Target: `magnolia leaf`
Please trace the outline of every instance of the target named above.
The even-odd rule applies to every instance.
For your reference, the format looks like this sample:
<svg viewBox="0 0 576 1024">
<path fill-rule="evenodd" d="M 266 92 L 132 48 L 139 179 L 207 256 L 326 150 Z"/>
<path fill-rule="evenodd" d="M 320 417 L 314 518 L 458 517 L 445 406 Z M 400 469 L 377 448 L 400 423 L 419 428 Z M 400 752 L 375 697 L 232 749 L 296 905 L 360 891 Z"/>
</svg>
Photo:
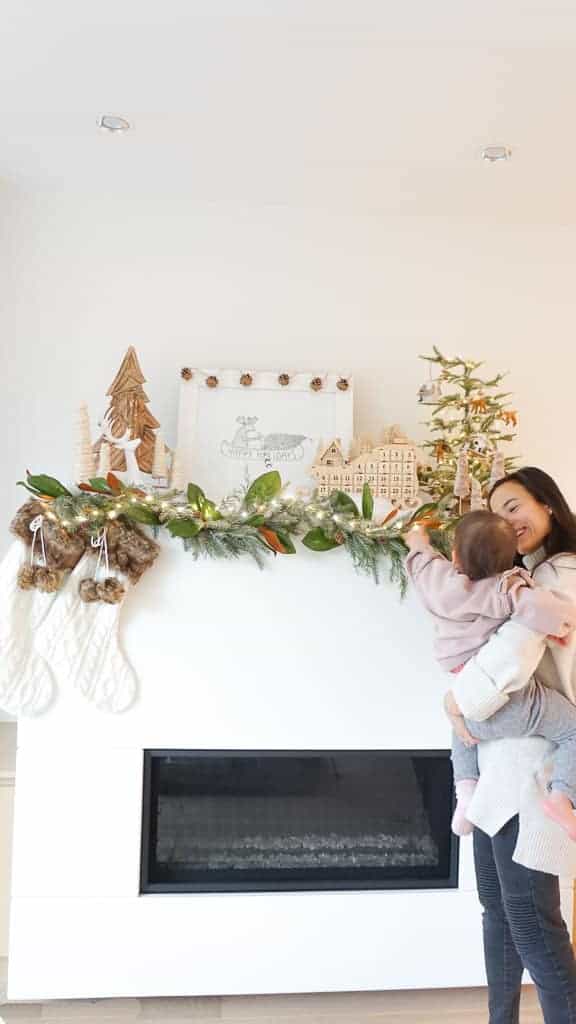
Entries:
<svg viewBox="0 0 576 1024">
<path fill-rule="evenodd" d="M 156 526 L 160 525 L 157 515 L 149 508 L 143 505 L 133 504 L 135 505 L 128 505 L 122 513 L 125 517 L 136 522 L 147 525 Z"/>
<path fill-rule="evenodd" d="M 362 496 L 362 515 L 364 519 L 371 520 L 373 515 L 374 507 L 374 501 L 370 487 L 370 485 L 366 482 L 363 487 Z"/>
<path fill-rule="evenodd" d="M 414 513 L 408 522 L 413 523 L 419 522 L 423 519 L 429 519 L 433 513 L 437 513 L 438 509 L 438 502 L 428 502 L 419 507 Z"/>
<path fill-rule="evenodd" d="M 98 477 L 89 479 L 89 483 L 93 491 L 101 493 L 109 494 L 112 489 L 105 478 Z"/>
<path fill-rule="evenodd" d="M 79 490 L 80 490 L 84 492 L 95 493 L 99 493 L 101 492 L 96 492 L 89 484 L 83 483 L 79 483 L 78 486 Z"/>
<path fill-rule="evenodd" d="M 29 486 L 26 482 L 22 481 L 17 481 L 15 486 L 21 486 L 30 492 L 33 496 L 37 498 L 41 496 L 37 490 Z"/>
<path fill-rule="evenodd" d="M 201 528 L 201 524 L 193 520 L 187 519 L 173 519 L 166 522 L 166 527 L 173 537 L 188 538 L 196 537 Z"/>
<path fill-rule="evenodd" d="M 50 476 L 44 475 L 32 475 L 27 472 L 27 485 L 36 491 L 51 498 L 56 498 L 64 496 L 71 496 L 71 492 L 64 487 L 58 480 Z"/>
<path fill-rule="evenodd" d="M 114 473 L 110 471 L 107 475 L 106 482 L 111 490 L 115 492 L 119 492 L 125 490 L 125 486 L 122 482 Z"/>
<path fill-rule="evenodd" d="M 341 543 L 329 537 L 321 527 L 316 527 L 309 531 L 302 540 L 302 543 L 311 550 L 320 552 L 327 551 L 340 546 Z"/>
<path fill-rule="evenodd" d="M 342 491 L 334 491 L 330 496 L 330 504 L 333 510 L 333 511 L 350 515 L 354 517 L 359 517 L 360 515 L 359 509 L 354 501 L 349 495 Z"/>
<path fill-rule="evenodd" d="M 261 514 L 257 513 L 243 520 L 243 525 L 257 527 L 264 525 L 265 521 L 265 517 Z"/>
<path fill-rule="evenodd" d="M 193 483 L 189 483 L 187 489 L 187 499 L 189 504 L 194 508 L 200 510 L 202 502 L 206 500 L 205 495 L 201 488 L 197 485 Z"/>
<path fill-rule="evenodd" d="M 379 525 L 383 526 L 390 522 L 394 518 L 398 515 L 399 511 L 400 511 L 398 507 L 394 507 L 389 511 Z"/>
<path fill-rule="evenodd" d="M 276 530 L 276 533 L 284 549 L 282 553 L 287 554 L 296 554 L 296 549 L 290 536 L 290 534 L 283 530 Z"/>
<path fill-rule="evenodd" d="M 276 496 L 282 489 L 282 483 L 280 475 L 275 469 L 262 475 L 253 482 L 246 493 L 245 500 L 245 505 L 252 505 L 267 502 Z"/>
<path fill-rule="evenodd" d="M 288 554 L 295 553 L 295 549 L 289 536 L 285 532 L 275 530 L 265 527 L 260 527 L 259 532 L 269 546 L 275 553 Z"/>
<path fill-rule="evenodd" d="M 200 504 L 200 509 L 202 517 L 205 521 L 211 521 L 221 519 L 222 517 L 214 502 L 207 499 L 201 499 Z"/>
</svg>

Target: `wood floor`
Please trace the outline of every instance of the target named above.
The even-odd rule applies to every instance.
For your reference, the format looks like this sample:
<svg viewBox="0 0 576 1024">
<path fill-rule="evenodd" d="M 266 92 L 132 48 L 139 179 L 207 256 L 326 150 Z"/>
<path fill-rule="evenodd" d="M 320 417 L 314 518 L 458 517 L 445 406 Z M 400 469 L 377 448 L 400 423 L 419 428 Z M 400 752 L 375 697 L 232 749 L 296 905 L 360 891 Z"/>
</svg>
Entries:
<svg viewBox="0 0 576 1024">
<path fill-rule="evenodd" d="M 214 1024 L 215 1020 L 227 1024 L 442 1024 L 487 1024 L 485 989 L 451 989 L 447 990 L 273 996 L 158 999 L 122 999 L 55 1001 L 43 1003 L 0 1004 L 0 1019 L 8 1024 L 110 1024 L 130 1024 L 135 1021 L 151 1024 Z M 523 991 L 521 1024 L 541 1024 L 542 1018 L 533 989 L 527 988 Z"/>
</svg>

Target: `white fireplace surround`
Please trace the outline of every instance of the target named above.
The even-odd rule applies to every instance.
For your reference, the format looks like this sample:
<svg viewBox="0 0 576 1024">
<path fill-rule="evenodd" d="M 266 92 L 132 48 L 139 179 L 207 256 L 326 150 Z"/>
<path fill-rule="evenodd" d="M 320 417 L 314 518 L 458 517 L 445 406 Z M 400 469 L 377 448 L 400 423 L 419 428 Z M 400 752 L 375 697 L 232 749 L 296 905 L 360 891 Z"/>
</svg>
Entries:
<svg viewBox="0 0 576 1024">
<path fill-rule="evenodd" d="M 480 914 L 474 883 L 470 840 L 462 841 L 458 890 L 370 891 L 139 895 L 140 841 L 143 749 L 431 749 L 449 747 L 449 730 L 440 706 L 445 681 L 432 662 L 430 625 L 410 595 L 402 604 L 394 587 L 355 575 L 343 551 L 273 559 L 262 573 L 251 563 L 194 562 L 175 542 L 165 542 L 159 562 L 126 601 L 123 646 L 140 676 L 140 699 L 132 710 L 114 718 L 97 712 L 72 690 L 62 692 L 47 715 L 19 723 L 8 991 L 11 1000 L 106 997 L 209 995 L 475 986 L 483 984 Z M 571 910 L 568 883 L 563 891 L 566 914 Z"/>
</svg>

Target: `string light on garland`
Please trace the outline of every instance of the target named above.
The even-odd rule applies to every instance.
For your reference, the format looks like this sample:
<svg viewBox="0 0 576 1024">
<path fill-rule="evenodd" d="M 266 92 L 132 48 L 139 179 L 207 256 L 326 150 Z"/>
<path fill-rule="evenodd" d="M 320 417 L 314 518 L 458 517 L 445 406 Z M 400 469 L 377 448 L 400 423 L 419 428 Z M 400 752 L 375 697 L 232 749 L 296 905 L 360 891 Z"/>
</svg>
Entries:
<svg viewBox="0 0 576 1024">
<path fill-rule="evenodd" d="M 85 536 L 94 536 L 106 521 L 127 522 L 133 527 L 150 526 L 156 535 L 162 530 L 179 539 L 194 557 L 234 558 L 247 553 L 261 566 L 266 553 L 293 554 L 296 550 L 293 542 L 296 538 L 311 551 L 323 552 L 342 546 L 350 556 L 356 569 L 369 574 L 378 582 L 381 563 L 387 563 L 390 579 L 399 584 L 401 592 L 405 592 L 407 582 L 404 564 L 406 549 L 402 536 L 408 523 L 415 523 L 423 512 L 410 510 L 403 518 L 394 510 L 381 525 L 372 519 L 373 501 L 369 486 L 365 484 L 361 510 L 349 495 L 337 490 L 328 496 L 286 494 L 279 473 L 269 470 L 250 485 L 239 502 L 216 504 L 207 498 L 199 486 L 190 482 L 185 492 L 176 491 L 159 493 L 125 485 L 111 472 L 104 478 L 94 478 L 81 485 L 77 493 L 72 493 L 57 480 L 46 475 L 28 475 L 24 484 L 42 506 L 47 516 L 68 531 L 86 531 Z M 450 526 L 450 518 L 446 516 L 444 526 Z"/>
</svg>

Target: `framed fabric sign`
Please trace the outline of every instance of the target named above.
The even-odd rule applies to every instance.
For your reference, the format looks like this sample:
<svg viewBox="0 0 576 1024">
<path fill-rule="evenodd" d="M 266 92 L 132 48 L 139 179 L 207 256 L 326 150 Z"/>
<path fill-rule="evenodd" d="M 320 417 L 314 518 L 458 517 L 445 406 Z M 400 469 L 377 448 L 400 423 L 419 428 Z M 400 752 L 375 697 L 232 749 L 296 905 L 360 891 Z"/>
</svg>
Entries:
<svg viewBox="0 0 576 1024">
<path fill-rule="evenodd" d="M 345 448 L 350 444 L 353 434 L 353 386 L 351 378 L 330 374 L 301 373 L 290 375 L 276 371 L 209 370 L 185 368 L 181 373 L 182 381 L 180 397 L 177 452 L 185 480 L 196 482 L 209 495 L 219 499 L 233 493 L 266 471 L 278 470 L 284 482 L 292 486 L 313 488 L 316 484 L 311 475 L 311 467 L 321 444 L 338 437 Z"/>
</svg>

